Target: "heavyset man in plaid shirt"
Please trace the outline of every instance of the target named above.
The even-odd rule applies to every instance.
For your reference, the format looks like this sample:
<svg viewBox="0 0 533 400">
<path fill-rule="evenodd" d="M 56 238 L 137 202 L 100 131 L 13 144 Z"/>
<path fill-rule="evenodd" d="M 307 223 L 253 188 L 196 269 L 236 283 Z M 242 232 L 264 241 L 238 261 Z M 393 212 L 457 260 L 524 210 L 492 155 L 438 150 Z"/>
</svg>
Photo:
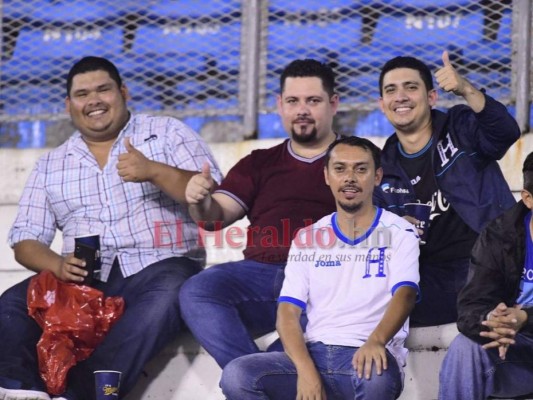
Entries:
<svg viewBox="0 0 533 400">
<path fill-rule="evenodd" d="M 59 280 L 80 283 L 86 274 L 83 261 L 73 257 L 75 237 L 90 234 L 100 235 L 102 266 L 101 274 L 94 286 L 108 296 L 122 296 L 125 301 L 125 313 L 90 357 L 72 368 L 69 374 L 66 392 L 56 399 L 78 400 L 95 398 L 93 370 L 117 370 L 122 372 L 121 396 L 131 389 L 147 361 L 176 336 L 181 326 L 178 297 L 179 288 L 186 279 L 200 271 L 206 255 L 197 240 L 197 228 L 184 205 L 184 191 L 187 182 L 205 163 L 209 164 L 215 181 L 220 181 L 221 174 L 204 141 L 186 125 L 173 118 L 130 114 L 126 105 L 128 93 L 115 66 L 105 58 L 85 57 L 74 65 L 68 74 L 66 107 L 77 130 L 65 143 L 41 157 L 31 174 L 22 195 L 17 216 L 9 235 L 9 241 L 15 252 L 15 259 L 27 268 L 37 272 L 50 269 Z M 41 334 L 40 328 L 27 314 L 26 296 L 28 279 L 5 291 L 0 300 L 0 398 L 50 399 L 40 377 L 37 363 L 36 344 Z M 63 232 L 63 247 L 60 255 L 49 249 L 57 228 Z"/>
</svg>

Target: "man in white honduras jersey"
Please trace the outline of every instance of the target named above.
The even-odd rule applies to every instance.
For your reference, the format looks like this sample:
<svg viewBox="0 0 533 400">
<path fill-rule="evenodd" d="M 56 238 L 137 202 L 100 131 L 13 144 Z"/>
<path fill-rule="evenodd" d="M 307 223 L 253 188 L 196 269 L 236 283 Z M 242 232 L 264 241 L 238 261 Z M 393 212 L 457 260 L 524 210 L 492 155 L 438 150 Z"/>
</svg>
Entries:
<svg viewBox="0 0 533 400">
<path fill-rule="evenodd" d="M 418 266 L 419 247 L 417 234 L 413 226 L 405 220 L 391 213 L 373 206 L 372 191 L 381 181 L 380 150 L 369 140 L 353 137 L 339 139 L 330 146 L 325 159 L 325 178 L 336 200 L 337 212 L 323 218 L 314 224 L 299 231 L 293 240 L 285 272 L 285 279 L 279 300 L 277 326 L 285 351 L 248 355 L 234 360 L 224 368 L 221 384 L 224 393 L 228 399 L 327 399 L 347 399 L 383 400 L 399 398 L 403 385 L 402 372 L 407 352 L 403 345 L 408 333 L 408 316 L 417 299 L 419 277 Z M 298 322 L 303 310 L 307 311 L 309 322 L 304 335 Z"/>
</svg>

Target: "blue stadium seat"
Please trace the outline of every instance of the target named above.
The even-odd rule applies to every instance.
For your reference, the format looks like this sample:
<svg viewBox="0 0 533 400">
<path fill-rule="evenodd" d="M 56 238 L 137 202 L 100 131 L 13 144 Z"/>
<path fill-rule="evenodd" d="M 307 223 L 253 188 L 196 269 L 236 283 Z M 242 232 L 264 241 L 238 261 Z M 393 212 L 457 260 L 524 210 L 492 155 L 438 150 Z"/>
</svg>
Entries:
<svg viewBox="0 0 533 400">
<path fill-rule="evenodd" d="M 322 24 L 317 23 L 301 24 L 284 23 L 279 21 L 269 24 L 267 40 L 267 72 L 266 89 L 269 96 L 266 103 L 270 106 L 274 104 L 275 95 L 279 90 L 279 75 L 284 67 L 290 62 L 298 58 L 313 58 L 326 63 L 336 69 L 341 54 L 358 45 L 361 34 L 361 18 L 345 18 L 340 20 Z M 342 34 L 342 39 L 338 36 Z"/>
<path fill-rule="evenodd" d="M 238 86 L 229 81 L 226 82 L 222 81 L 212 82 L 208 80 L 204 81 L 194 80 L 188 80 L 178 83 L 166 91 L 166 95 L 170 97 L 170 105 L 177 109 L 184 108 L 202 109 L 207 108 L 216 108 L 220 109 L 229 108 L 233 108 L 238 106 Z"/>
<path fill-rule="evenodd" d="M 296 42 L 295 45 L 284 48 L 278 48 L 277 51 L 272 51 L 268 52 L 267 67 L 268 74 L 266 84 L 266 91 L 277 93 L 279 90 L 279 76 L 287 64 L 298 58 L 299 59 L 311 58 L 335 67 L 339 59 L 339 53 L 343 53 L 348 50 L 343 49 L 338 52 L 336 52 L 324 47 L 299 47 Z"/>
<path fill-rule="evenodd" d="M 221 81 L 213 82 L 209 80 L 202 81 L 198 79 L 175 79 L 166 76 L 166 80 L 160 82 L 144 78 L 141 76 L 134 79 L 125 80 L 126 85 L 129 89 L 132 99 L 130 103 L 135 111 L 145 111 L 197 109 L 215 108 L 220 109 L 236 109 L 239 103 L 238 96 L 238 85 L 230 81 L 225 82 Z"/>
<path fill-rule="evenodd" d="M 137 32 L 132 50 L 129 54 L 136 57 L 141 56 L 146 60 L 157 58 L 158 62 L 154 66 L 154 71 L 165 71 L 170 72 L 174 69 L 175 73 L 192 72 L 200 73 L 210 67 L 222 73 L 238 75 L 240 60 L 240 49 L 241 27 L 240 23 L 227 24 L 213 23 L 208 26 L 200 26 L 193 28 L 186 28 L 175 25 L 156 26 L 152 25 L 140 26 Z"/>
<path fill-rule="evenodd" d="M 360 3 L 353 0 L 340 0 L 329 2 L 322 0 L 302 0 L 298 1 L 276 0 L 269 0 L 269 12 L 280 13 L 308 12 L 333 10 L 343 8 L 348 8 L 354 6 L 354 3 Z M 375 3 L 375 0 L 372 0 L 368 3 Z"/>
<path fill-rule="evenodd" d="M 485 89 L 487 94 L 497 99 L 502 99 L 511 96 L 511 73 L 510 69 L 507 71 L 501 71 L 495 70 L 476 72 L 470 72 L 465 75 L 468 80 L 478 89 Z"/>
<path fill-rule="evenodd" d="M 44 30 L 24 28 L 20 33 L 12 58 L 5 62 L 2 69 L 2 80 L 23 82 L 31 80 L 42 82 L 56 80 L 66 74 L 71 66 L 73 61 L 87 55 L 96 55 L 112 58 L 121 52 L 122 44 L 122 32 L 120 28 L 112 28 L 106 29 L 93 26 L 86 29 L 71 29 L 57 28 Z"/>
<path fill-rule="evenodd" d="M 452 43 L 456 46 L 461 47 L 465 46 L 469 43 L 474 43 L 482 40 L 483 24 L 483 17 L 481 12 L 466 13 L 460 12 L 456 12 L 450 15 L 444 15 L 440 17 L 436 17 L 432 15 L 421 15 L 415 14 L 403 16 L 384 16 L 379 19 L 375 34 L 373 39 L 373 43 L 385 43 L 391 46 L 401 46 L 407 43 L 411 45 L 419 44 L 426 45 L 434 45 L 439 43 L 444 46 Z"/>
<path fill-rule="evenodd" d="M 374 9 L 382 15 L 397 16 L 402 16 L 406 13 L 423 11 L 428 12 L 441 11 L 447 11 L 451 12 L 466 8 L 474 10 L 480 7 L 477 1 L 471 0 L 414 0 L 410 1 L 400 0 L 339 0 L 330 2 L 326 2 L 322 0 L 304 0 L 296 2 L 288 2 L 285 0 L 269 0 L 269 19 L 273 21 L 286 16 L 292 16 L 296 15 L 310 19 L 316 18 L 318 21 L 334 14 L 336 18 L 340 15 L 353 15 L 361 13 L 366 13 L 370 10 Z"/>
<path fill-rule="evenodd" d="M 62 84 L 42 84 L 38 85 L 26 84 L 18 86 L 12 90 L 9 88 L 3 88 L 1 97 L 3 112 L 9 115 L 36 114 L 41 114 L 48 113 L 53 114 L 65 112 L 65 106 L 64 99 L 66 95 L 65 83 L 63 81 Z"/>
<path fill-rule="evenodd" d="M 258 117 L 258 139 L 277 138 L 286 138 L 287 134 L 284 129 L 279 115 L 275 113 L 271 113 L 267 114 L 260 114 Z"/>
<path fill-rule="evenodd" d="M 356 71 L 363 73 L 379 68 L 389 59 L 397 55 L 406 55 L 410 53 L 406 47 L 392 47 L 387 45 L 383 46 L 378 43 L 374 43 L 371 45 L 358 45 L 344 51 L 339 56 L 339 64 L 341 72 Z"/>
<path fill-rule="evenodd" d="M 196 77 L 198 74 L 206 71 L 208 59 L 202 54 L 194 53 L 163 53 L 141 52 L 139 53 L 129 53 L 118 58 L 115 63 L 120 72 L 127 81 L 134 79 L 140 79 L 140 77 L 156 82 L 160 82 L 164 81 L 166 77 L 173 79 L 178 76 L 181 79 Z"/>
<path fill-rule="evenodd" d="M 473 42 L 466 44 L 464 51 L 464 59 L 465 65 L 474 68 L 478 68 L 482 67 L 489 68 L 496 66 L 508 65 L 509 69 L 511 64 L 511 44 L 512 22 L 512 14 L 511 10 L 506 10 L 502 16 L 499 27 L 495 40 L 491 40 L 486 38 L 481 37 L 478 42 Z"/>
<path fill-rule="evenodd" d="M 0 148 L 41 148 L 45 146 L 46 142 L 46 132 L 48 127 L 53 124 L 49 121 L 36 120 L 30 121 L 27 120 L 0 124 Z"/>
<path fill-rule="evenodd" d="M 122 33 L 115 44 L 106 42 L 105 47 L 95 53 L 104 55 L 116 47 L 116 53 L 107 55 L 117 66 L 133 95 L 132 106 L 140 110 L 156 110 L 168 107 L 173 107 L 177 97 L 178 103 L 183 100 L 175 92 L 175 86 L 179 83 L 185 81 L 209 80 L 229 78 L 233 79 L 233 87 L 237 89 L 240 55 L 240 47 L 241 27 L 240 23 L 226 24 L 215 22 L 207 24 L 189 24 L 184 28 L 168 22 L 163 25 L 155 24 L 143 24 L 132 32 L 133 47 L 128 51 L 122 52 Z M 157 11 L 157 7 L 174 6 L 166 11 L 176 13 L 193 12 L 192 3 L 196 6 L 196 11 L 205 11 L 194 2 L 182 2 L 178 8 L 175 1 L 161 1 L 151 8 Z M 142 94 L 156 92 L 155 100 L 147 101 Z M 85 53 L 89 50 L 77 51 Z M 15 61 L 11 64 L 18 65 Z M 14 60 L 18 58 L 16 53 Z"/>
<path fill-rule="evenodd" d="M 21 148 L 44 148 L 46 141 L 46 129 L 47 121 L 39 120 L 33 121 L 24 121 L 18 122 L 18 135 L 19 133 L 18 141 L 16 147 L 20 149 Z"/>
<path fill-rule="evenodd" d="M 476 44 L 472 43 L 465 47 L 464 50 L 463 62 L 466 67 L 470 69 L 478 69 L 487 70 L 497 68 L 501 69 L 502 67 L 510 71 L 511 67 L 511 56 L 512 50 L 511 45 L 499 42 L 495 42 L 483 40 Z"/>
<path fill-rule="evenodd" d="M 312 49 L 325 48 L 331 51 L 336 51 L 358 44 L 361 36 L 361 18 L 353 16 L 351 17 L 325 23 L 317 23 L 317 22 L 301 24 L 281 22 L 270 23 L 268 27 L 267 47 L 269 52 L 293 52 L 293 57 L 298 56 L 292 49 L 307 49 L 307 51 L 314 51 Z"/>
<path fill-rule="evenodd" d="M 301 14 L 323 14 L 328 12 L 339 12 L 342 14 L 351 14 L 356 13 L 362 8 L 368 9 L 373 8 L 380 11 L 385 14 L 394 15 L 417 10 L 417 11 L 424 10 L 428 11 L 439 10 L 456 10 L 460 8 L 470 7 L 477 8 L 478 6 L 477 2 L 473 0 L 413 0 L 409 1 L 401 0 L 340 0 L 328 2 L 321 0 L 303 0 L 299 1 L 273 0 L 269 0 L 269 13 L 279 16 L 298 13 Z"/>
<path fill-rule="evenodd" d="M 361 115 L 356 122 L 353 132 L 354 136 L 365 137 L 378 136 L 387 137 L 394 133 L 394 129 L 385 116 L 380 110 L 375 110 L 370 112 L 366 115 Z"/>
<path fill-rule="evenodd" d="M 190 117 L 186 117 L 181 119 L 183 123 L 184 123 L 194 130 L 195 132 L 200 133 L 202 127 L 205 123 L 207 117 L 199 116 L 192 116 Z"/>
<path fill-rule="evenodd" d="M 146 11 L 148 19 L 157 21 L 168 20 L 177 20 L 185 18 L 191 18 L 193 19 L 201 17 L 205 18 L 208 17 L 214 20 L 217 19 L 221 21 L 228 20 L 240 19 L 242 5 L 240 0 L 203 0 L 200 6 L 197 0 L 157 0 L 149 3 Z"/>
<path fill-rule="evenodd" d="M 366 73 L 381 68 L 385 62 L 394 57 L 399 56 L 412 56 L 420 58 L 432 68 L 434 68 L 442 66 L 441 56 L 444 50 L 449 51 L 451 63 L 458 63 L 462 58 L 462 50 L 452 45 L 446 45 L 442 43 L 431 43 L 420 45 L 409 44 L 401 46 L 392 46 L 385 42 L 376 42 L 371 45 L 360 45 L 352 48 L 340 53 L 338 61 L 340 72 L 346 72 L 351 71 L 350 76 L 357 79 L 357 75 L 353 71 L 357 71 L 360 73 Z"/>
<path fill-rule="evenodd" d="M 510 44 L 512 39 L 511 34 L 512 36 L 512 10 L 508 9 L 503 13 L 500 26 L 498 32 L 497 36 L 497 40 L 502 43 Z"/>
<path fill-rule="evenodd" d="M 4 18 L 9 18 L 24 21 L 31 24 L 35 27 L 46 26 L 82 25 L 95 23 L 104 24 L 112 24 L 118 18 L 127 13 L 133 13 L 139 10 L 142 6 L 142 2 L 131 0 L 109 1 L 103 0 L 4 0 L 2 10 Z"/>
<path fill-rule="evenodd" d="M 507 66 L 509 71 L 511 68 L 511 59 L 512 47 L 511 43 L 512 23 L 512 12 L 509 10 L 504 12 L 501 20 L 496 40 L 491 40 L 481 37 L 479 41 L 468 43 L 464 48 L 464 63 L 468 68 L 483 69 L 492 69 L 496 67 L 501 69 L 502 66 Z"/>
<path fill-rule="evenodd" d="M 152 85 L 147 84 L 144 80 L 131 79 L 129 80 L 124 79 L 124 83 L 128 89 L 131 98 L 128 104 L 131 109 L 136 112 L 160 111 L 163 109 L 158 89 Z"/>
<path fill-rule="evenodd" d="M 482 88 L 489 88 L 494 86 L 498 84 L 510 86 L 512 78 L 510 74 L 498 71 L 491 71 L 487 73 L 481 72 L 470 72 L 465 75 L 467 79 L 477 87 Z"/>
<path fill-rule="evenodd" d="M 241 27 L 241 23 L 231 24 L 223 24 L 213 23 L 208 26 L 188 27 L 183 27 L 178 25 L 144 26 L 139 27 L 133 46 L 132 53 L 137 54 L 142 54 L 148 52 L 159 54 L 172 53 L 180 53 L 184 54 L 192 52 L 211 54 L 216 55 L 232 51 L 238 56 L 240 49 Z"/>
<path fill-rule="evenodd" d="M 407 1 L 403 0 L 380 0 L 379 3 L 389 7 L 395 8 L 399 10 L 423 9 L 427 10 L 438 9 L 456 9 L 459 7 L 466 7 L 475 6 L 479 2 L 472 0 L 411 0 Z M 363 0 L 361 3 L 368 5 L 377 4 L 377 0 Z"/>
<path fill-rule="evenodd" d="M 241 23 L 231 23 L 211 22 L 206 24 L 180 26 L 179 24 L 151 24 L 139 26 L 132 49 L 119 63 L 127 79 L 144 76 L 146 80 L 160 89 L 163 107 L 180 107 L 188 99 L 195 99 L 191 104 L 204 106 L 206 99 L 214 96 L 218 93 L 212 88 L 220 88 L 223 93 L 238 91 L 238 76 L 240 65 L 240 53 Z M 232 90 L 222 88 L 229 83 Z M 225 97 L 222 103 L 226 105 L 229 97 Z"/>
<path fill-rule="evenodd" d="M 187 125 L 191 128 L 196 132 L 200 134 L 203 128 L 212 123 L 225 122 L 233 122 L 242 123 L 242 117 L 238 115 L 221 115 L 219 116 L 191 116 L 182 118 L 181 121 Z"/>
<path fill-rule="evenodd" d="M 378 82 L 379 78 L 379 75 L 376 71 L 375 73 L 349 74 L 340 76 L 337 80 L 337 91 L 339 94 L 341 102 L 368 102 L 369 97 L 377 101 L 379 94 Z"/>
</svg>

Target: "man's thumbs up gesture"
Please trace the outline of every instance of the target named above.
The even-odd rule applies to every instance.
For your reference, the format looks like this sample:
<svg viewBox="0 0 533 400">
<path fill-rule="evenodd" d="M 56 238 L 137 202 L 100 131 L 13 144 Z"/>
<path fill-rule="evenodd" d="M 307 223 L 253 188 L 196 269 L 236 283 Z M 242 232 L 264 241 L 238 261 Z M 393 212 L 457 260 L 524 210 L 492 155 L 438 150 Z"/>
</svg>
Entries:
<svg viewBox="0 0 533 400">
<path fill-rule="evenodd" d="M 200 204 L 204 202 L 210 195 L 211 191 L 214 189 L 215 183 L 211 175 L 209 163 L 203 163 L 202 169 L 200 173 L 193 176 L 189 181 L 186 188 L 185 193 L 187 203 L 192 204 Z"/>
<path fill-rule="evenodd" d="M 449 59 L 449 54 L 445 50 L 442 54 L 443 67 L 438 70 L 435 74 L 435 77 L 440 88 L 447 92 L 451 92 L 464 98 L 473 111 L 477 113 L 484 109 L 485 103 L 485 97 L 483 93 L 478 90 L 467 80 L 459 75 L 455 68 L 452 65 Z"/>
<path fill-rule="evenodd" d="M 124 144 L 126 148 L 127 152 L 119 155 L 117 167 L 118 173 L 125 182 L 144 182 L 150 180 L 151 174 L 151 169 L 150 169 L 152 162 L 144 156 L 144 154 L 135 148 L 131 143 L 129 137 L 124 138 Z"/>
<path fill-rule="evenodd" d="M 465 86 L 467 85 L 467 81 L 458 74 L 456 70 L 452 65 L 449 59 L 449 55 L 447 51 L 443 51 L 442 57 L 443 67 L 441 68 L 435 73 L 435 77 L 440 88 L 447 92 L 453 92 L 454 94 L 464 96 L 465 90 Z"/>
</svg>

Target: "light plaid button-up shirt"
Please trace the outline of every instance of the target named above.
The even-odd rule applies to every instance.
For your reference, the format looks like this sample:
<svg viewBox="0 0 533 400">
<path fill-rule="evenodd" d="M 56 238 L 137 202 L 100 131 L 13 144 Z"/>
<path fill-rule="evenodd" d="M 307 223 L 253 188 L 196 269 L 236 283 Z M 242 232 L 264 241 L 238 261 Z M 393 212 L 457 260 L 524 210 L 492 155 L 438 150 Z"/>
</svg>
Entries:
<svg viewBox="0 0 533 400">
<path fill-rule="evenodd" d="M 17 216 L 9 234 L 9 245 L 28 239 L 37 240 L 49 246 L 53 240 L 57 228 L 63 233 L 63 255 L 74 252 L 74 237 L 91 234 L 100 234 L 102 269 L 100 280 L 107 281 L 114 258 L 118 258 L 123 275 L 128 276 L 135 274 L 152 263 L 175 256 L 185 256 L 205 263 L 205 251 L 198 241 L 198 228 L 188 213 L 186 205 L 179 204 L 149 182 L 138 183 L 124 182 L 117 172 L 118 156 L 126 151 L 123 141 L 128 136 L 132 145 L 149 159 L 157 161 L 186 170 L 199 171 L 206 160 L 210 165 L 213 178 L 220 183 L 222 177 L 218 167 L 206 144 L 199 135 L 177 119 L 157 116 L 133 115 L 112 146 L 106 166 L 101 170 L 78 131 L 63 144 L 40 158 L 30 176 L 21 197 Z"/>
</svg>

